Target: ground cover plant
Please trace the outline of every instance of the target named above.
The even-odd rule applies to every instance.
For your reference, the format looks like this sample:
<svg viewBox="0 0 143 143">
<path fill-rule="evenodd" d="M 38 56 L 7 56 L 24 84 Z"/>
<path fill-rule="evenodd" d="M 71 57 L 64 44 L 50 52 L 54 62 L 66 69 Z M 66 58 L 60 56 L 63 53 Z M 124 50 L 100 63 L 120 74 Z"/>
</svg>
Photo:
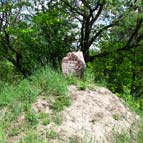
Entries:
<svg viewBox="0 0 143 143">
<path fill-rule="evenodd" d="M 34 128 L 35 128 L 38 123 L 38 115 L 32 108 L 32 104 L 36 99 L 39 96 L 43 94 L 45 95 L 45 98 L 51 97 L 51 96 L 55 99 L 51 105 L 51 109 L 55 111 L 55 112 L 63 110 L 64 107 L 70 105 L 70 98 L 68 94 L 66 82 L 65 78 L 58 72 L 56 72 L 50 68 L 48 67 L 44 69 L 39 71 L 32 76 L 31 75 L 28 79 L 24 79 L 15 85 L 6 85 L 2 87 L 1 86 L 0 99 L 0 106 L 1 116 L 0 120 L 1 128 L 1 137 L 0 139 L 4 141 L 8 138 L 15 136 L 21 133 L 22 132 L 28 132 L 29 129 Z M 24 114 L 25 118 L 25 121 L 21 124 L 17 124 L 19 116 L 23 116 L 20 114 Z M 30 133 L 29 137 L 27 137 L 27 140 L 31 141 L 33 140 L 37 141 L 36 140 L 33 136 L 36 134 Z M 55 119 L 54 119 L 57 124 L 60 124 L 61 120 L 59 116 L 55 116 Z M 47 118 L 48 119 L 43 120 L 43 124 L 49 124 L 47 123 L 51 121 Z"/>
</svg>

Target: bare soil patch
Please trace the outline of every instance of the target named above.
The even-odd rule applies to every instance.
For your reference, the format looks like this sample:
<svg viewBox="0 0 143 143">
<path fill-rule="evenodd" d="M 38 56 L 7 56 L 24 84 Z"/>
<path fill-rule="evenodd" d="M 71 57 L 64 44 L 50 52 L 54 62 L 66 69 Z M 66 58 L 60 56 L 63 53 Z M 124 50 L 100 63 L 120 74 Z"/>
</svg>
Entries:
<svg viewBox="0 0 143 143">
<path fill-rule="evenodd" d="M 125 105 L 123 101 L 106 88 L 100 87 L 96 87 L 92 90 L 87 89 L 85 90 L 78 90 L 77 86 L 71 85 L 73 86 L 69 86 L 69 90 L 70 94 L 72 97 L 72 104 L 70 107 L 66 107 L 60 114 L 62 115 L 62 121 L 61 125 L 58 125 L 53 122 L 45 126 L 46 125 L 39 124 L 37 128 L 37 129 L 40 135 L 48 139 L 49 140 L 47 136 L 47 131 L 52 131 L 56 133 L 56 139 L 51 139 L 52 142 L 57 143 L 61 143 L 59 142 L 65 143 L 63 142 L 68 143 L 72 140 L 73 140 L 80 143 L 89 143 L 87 142 L 94 143 L 114 143 L 115 141 L 115 136 L 119 134 L 127 134 L 127 135 L 132 137 L 132 142 L 135 142 L 139 124 L 140 120 L 139 116 L 137 115 L 133 112 Z M 34 102 L 34 105 L 38 105 L 39 105 L 37 110 L 35 106 L 33 108 L 37 111 L 41 111 L 47 113 L 48 115 L 52 113 L 49 108 L 48 105 L 48 101 L 44 101 L 40 99 L 39 98 L 35 104 Z"/>
</svg>

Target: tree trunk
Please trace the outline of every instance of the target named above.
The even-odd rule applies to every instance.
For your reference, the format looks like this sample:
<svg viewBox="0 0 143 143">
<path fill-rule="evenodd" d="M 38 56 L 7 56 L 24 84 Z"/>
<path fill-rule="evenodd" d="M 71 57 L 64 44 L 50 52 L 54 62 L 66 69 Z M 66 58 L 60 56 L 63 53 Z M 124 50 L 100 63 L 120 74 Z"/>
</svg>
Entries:
<svg viewBox="0 0 143 143">
<path fill-rule="evenodd" d="M 30 74 L 30 71 L 23 66 L 22 61 L 22 55 L 17 53 L 16 55 L 16 59 L 15 59 L 11 57 L 7 58 L 16 68 L 26 79 Z"/>
<path fill-rule="evenodd" d="M 91 30 L 90 23 L 90 16 L 89 16 L 85 14 L 83 18 L 83 21 L 81 31 L 81 39 L 80 43 L 81 47 L 81 51 L 82 51 L 84 56 L 85 62 L 88 62 L 89 60 L 89 49 L 90 47 L 89 42 Z"/>
</svg>

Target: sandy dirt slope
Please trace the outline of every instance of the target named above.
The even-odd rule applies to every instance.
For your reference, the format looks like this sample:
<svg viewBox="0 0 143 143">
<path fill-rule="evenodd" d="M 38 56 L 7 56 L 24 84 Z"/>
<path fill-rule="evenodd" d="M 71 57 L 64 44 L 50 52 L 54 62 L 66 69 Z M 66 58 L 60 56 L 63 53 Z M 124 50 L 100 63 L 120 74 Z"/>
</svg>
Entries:
<svg viewBox="0 0 143 143">
<path fill-rule="evenodd" d="M 37 128 L 40 134 L 44 136 L 44 131 L 49 130 L 54 130 L 57 134 L 57 138 L 54 140 L 52 140 L 52 143 L 68 143 L 72 140 L 75 140 L 80 143 L 112 143 L 116 142 L 115 139 L 119 134 L 126 134 L 130 136 L 132 136 L 132 142 L 135 142 L 137 130 L 139 123 L 139 116 L 132 112 L 131 111 L 128 107 L 124 105 L 123 101 L 116 96 L 107 89 L 102 87 L 95 87 L 94 89 L 90 90 L 89 89 L 83 90 L 78 90 L 76 86 L 72 85 L 73 86 L 69 86 L 69 90 L 70 94 L 72 97 L 72 104 L 70 107 L 66 107 L 60 114 L 62 115 L 62 124 L 60 125 L 59 126 L 51 122 L 50 124 L 46 126 L 39 124 L 38 128 Z M 50 113 L 50 109 L 47 107 L 42 107 L 42 105 L 39 101 L 39 103 L 36 103 L 43 112 Z M 49 109 L 47 110 L 43 110 L 47 108 Z M 47 105 L 48 107 L 48 103 L 47 101 Z M 41 101 L 44 102 L 45 104 L 45 101 Z"/>
</svg>

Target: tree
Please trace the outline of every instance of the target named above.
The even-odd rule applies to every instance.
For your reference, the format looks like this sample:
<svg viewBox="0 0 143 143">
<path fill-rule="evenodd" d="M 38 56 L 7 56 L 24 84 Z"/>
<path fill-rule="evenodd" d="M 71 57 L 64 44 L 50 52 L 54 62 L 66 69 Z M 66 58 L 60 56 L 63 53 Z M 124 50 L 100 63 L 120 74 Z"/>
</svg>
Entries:
<svg viewBox="0 0 143 143">
<path fill-rule="evenodd" d="M 42 65 L 46 65 L 49 61 L 54 67 L 58 65 L 56 64 L 62 61 L 61 60 L 66 53 L 72 49 L 72 43 L 74 39 L 74 36 L 70 31 L 74 25 L 71 24 L 66 18 L 67 14 L 62 11 L 61 10 L 57 2 L 49 1 L 46 6 L 43 4 L 41 5 L 42 9 L 36 9 L 36 14 L 33 16 L 32 21 L 33 27 L 37 28 L 40 31 L 37 33 L 38 37 L 40 37 L 43 39 L 38 40 L 39 44 L 39 51 L 35 52 L 35 56 L 37 56 L 40 61 Z"/>
<path fill-rule="evenodd" d="M 18 47 L 16 47 L 15 42 L 17 37 L 12 34 L 14 28 L 16 28 L 21 22 L 21 14 L 20 16 L 23 6 L 24 6 L 27 4 L 18 0 L 16 1 L 5 0 L 7 1 L 0 1 L 0 55 L 3 59 L 4 58 L 13 64 L 18 70 L 19 71 L 26 77 L 29 73 L 28 69 L 25 68 L 23 62 L 23 56 Z"/>
<path fill-rule="evenodd" d="M 57 67 L 63 56 L 68 52 L 74 50 L 82 50 L 85 58 L 86 62 L 90 62 L 91 67 L 93 67 L 95 74 L 95 80 L 104 78 L 108 84 L 108 87 L 115 92 L 123 92 L 126 85 L 129 88 L 132 95 L 137 95 L 139 96 L 143 94 L 142 87 L 143 87 L 142 80 L 142 56 L 143 52 L 141 46 L 143 43 L 143 4 L 142 0 L 99 0 L 63 0 L 59 1 L 55 0 L 35 0 L 28 2 L 23 2 L 19 0 L 15 1 L 5 0 L 7 1 L 0 1 L 0 57 L 3 61 L 6 60 L 12 63 L 16 69 L 26 77 L 35 71 L 37 68 L 45 66 L 50 63 L 53 67 Z M 0 66 L 7 68 L 10 64 L 6 62 L 1 62 Z M 94 51 L 90 51 L 92 47 Z M 98 52 L 95 48 L 99 48 Z M 2 65 L 7 64 L 7 67 Z"/>
<path fill-rule="evenodd" d="M 1 1 L 0 22 L 1 22 L 0 29 L 0 56 L 5 59 L 12 63 L 21 74 L 25 77 L 33 73 L 35 69 L 39 68 L 41 66 L 46 66 L 50 62 L 53 66 L 57 66 L 57 63 L 61 61 L 64 54 L 72 48 L 71 43 L 72 39 L 71 35 L 68 37 L 68 30 L 72 29 L 70 24 L 64 19 L 65 14 L 59 11 L 57 5 L 51 1 L 47 2 L 48 7 L 43 3 L 36 3 L 36 1 L 26 2 L 18 1 L 13 1 L 8 0 L 4 2 Z M 42 9 L 36 9 L 42 6 Z"/>
<path fill-rule="evenodd" d="M 142 50 L 141 46 L 143 42 L 143 1 L 139 0 L 128 1 L 116 0 L 71 0 L 62 0 L 65 9 L 74 20 L 71 21 L 74 22 L 76 18 L 79 24 L 78 30 L 79 28 L 78 45 L 78 49 L 83 51 L 86 62 L 93 62 L 89 64 L 93 67 L 95 74 L 95 81 L 101 79 L 105 79 L 108 84 L 108 86 L 112 91 L 117 92 L 124 92 L 124 86 L 130 87 L 130 93 L 133 95 L 142 96 L 142 90 L 143 85 L 141 84 L 142 78 L 141 79 L 142 62 L 140 62 L 142 58 Z M 95 46 L 99 48 L 99 50 L 91 52 L 90 48 Z"/>
<path fill-rule="evenodd" d="M 133 23 L 137 22 L 136 23 L 132 29 L 131 34 L 127 36 L 126 40 L 123 45 L 124 46 L 117 49 L 116 50 L 117 52 L 122 51 L 128 50 L 130 48 L 137 46 L 140 42 L 142 38 L 141 38 L 143 33 L 139 33 L 142 26 L 142 18 L 141 14 L 142 8 L 142 1 L 138 0 L 130 1 L 112 0 L 82 0 L 62 0 L 66 8 L 66 10 L 73 18 L 78 20 L 78 21 L 81 25 L 80 31 L 79 42 L 79 49 L 83 51 L 84 55 L 86 61 L 92 61 L 97 57 L 102 57 L 110 54 L 110 52 L 105 52 L 98 54 L 94 56 L 90 56 L 89 50 L 91 46 L 92 46 L 97 43 L 97 45 L 98 45 L 104 41 L 104 37 L 105 37 L 112 34 L 112 29 L 117 28 L 115 29 L 120 29 L 123 27 L 125 31 L 125 29 L 123 24 L 125 24 L 127 28 L 130 22 L 129 20 L 133 17 L 128 17 L 130 16 L 134 16 Z"/>
</svg>

